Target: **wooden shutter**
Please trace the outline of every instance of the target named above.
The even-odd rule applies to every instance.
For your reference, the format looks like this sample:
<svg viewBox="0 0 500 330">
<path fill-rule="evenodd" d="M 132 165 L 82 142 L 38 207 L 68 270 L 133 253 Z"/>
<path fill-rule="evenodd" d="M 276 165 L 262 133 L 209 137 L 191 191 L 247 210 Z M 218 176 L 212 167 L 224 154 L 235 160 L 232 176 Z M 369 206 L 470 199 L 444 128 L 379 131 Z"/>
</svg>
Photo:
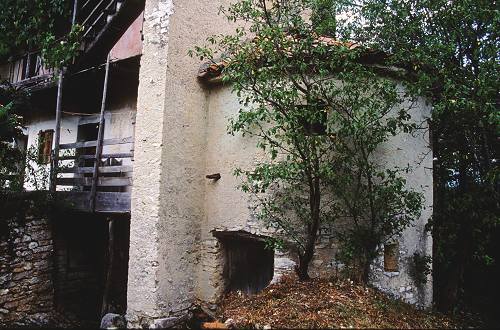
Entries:
<svg viewBox="0 0 500 330">
<path fill-rule="evenodd" d="M 39 134 L 38 157 L 38 163 L 41 164 L 47 164 L 50 163 L 52 147 L 54 130 L 47 130 L 45 131 L 40 131 Z"/>
</svg>

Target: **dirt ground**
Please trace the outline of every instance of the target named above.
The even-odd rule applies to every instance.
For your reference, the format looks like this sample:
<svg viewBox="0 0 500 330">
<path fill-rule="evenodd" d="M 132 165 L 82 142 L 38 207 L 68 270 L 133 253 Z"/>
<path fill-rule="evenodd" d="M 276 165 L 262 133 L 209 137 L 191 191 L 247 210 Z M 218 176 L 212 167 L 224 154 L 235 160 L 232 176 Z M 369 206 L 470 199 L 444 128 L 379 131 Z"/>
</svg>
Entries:
<svg viewBox="0 0 500 330">
<path fill-rule="evenodd" d="M 301 282 L 293 275 L 284 276 L 281 281 L 268 287 L 257 295 L 247 296 L 237 292 L 233 292 L 227 295 L 222 302 L 219 312 L 218 317 L 223 322 L 229 319 L 233 326 L 239 328 L 258 328 L 262 329 L 277 328 L 422 328 L 460 328 L 464 326 L 456 320 L 436 313 L 419 310 L 409 304 L 389 298 L 375 289 L 357 285 L 348 280 L 339 280 L 315 279 L 305 282 Z"/>
</svg>

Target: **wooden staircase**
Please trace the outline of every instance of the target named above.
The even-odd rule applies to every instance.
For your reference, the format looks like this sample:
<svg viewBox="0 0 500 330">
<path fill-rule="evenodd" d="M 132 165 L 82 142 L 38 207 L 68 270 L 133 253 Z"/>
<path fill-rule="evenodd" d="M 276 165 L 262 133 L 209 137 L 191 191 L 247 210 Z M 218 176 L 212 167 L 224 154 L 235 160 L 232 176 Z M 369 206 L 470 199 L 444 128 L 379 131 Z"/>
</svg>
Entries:
<svg viewBox="0 0 500 330">
<path fill-rule="evenodd" d="M 78 2 L 75 8 L 74 19 L 74 23 L 83 26 L 83 40 L 81 50 L 81 54 L 77 60 L 75 66 L 78 67 L 84 64 L 88 65 L 102 63 L 105 59 L 108 53 L 130 25 L 140 14 L 143 11 L 145 0 L 74 0 Z"/>
</svg>

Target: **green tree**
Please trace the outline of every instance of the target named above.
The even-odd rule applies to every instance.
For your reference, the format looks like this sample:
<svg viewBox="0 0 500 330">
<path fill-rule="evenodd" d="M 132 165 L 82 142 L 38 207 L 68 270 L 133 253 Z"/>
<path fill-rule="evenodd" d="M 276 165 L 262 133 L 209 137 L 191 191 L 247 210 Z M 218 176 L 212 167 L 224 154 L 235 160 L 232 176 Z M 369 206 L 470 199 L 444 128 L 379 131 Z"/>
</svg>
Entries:
<svg viewBox="0 0 500 330">
<path fill-rule="evenodd" d="M 295 251 L 299 261 L 296 271 L 301 280 L 309 279 L 308 266 L 313 257 L 320 227 L 344 217 L 349 219 L 348 225 L 337 227 L 344 249 L 343 259 L 356 269 L 360 280 L 367 280 L 369 266 L 380 244 L 398 235 L 421 213 L 421 194 L 407 190 L 399 168 L 388 169 L 381 166 L 373 159 L 378 147 L 393 135 L 414 130 L 407 109 L 400 106 L 405 94 L 397 88 L 397 83 L 380 75 L 379 69 L 364 62 L 369 49 L 327 38 L 334 32 L 335 16 L 317 12 L 331 7 L 335 13 L 334 1 L 278 1 L 242 0 L 222 10 L 229 20 L 242 23 L 233 35 L 226 35 L 209 38 L 210 46 L 195 48 L 193 54 L 216 63 L 224 62 L 223 81 L 230 82 L 234 93 L 239 97 L 241 108 L 237 116 L 230 121 L 228 132 L 256 137 L 260 148 L 266 153 L 267 159 L 250 169 L 236 169 L 235 174 L 242 177 L 241 190 L 252 193 L 256 200 L 256 214 L 267 226 L 276 229 L 275 240 Z M 313 13 L 311 22 L 309 13 Z"/>
<path fill-rule="evenodd" d="M 343 8 L 346 14 L 357 17 L 341 31 L 340 37 L 364 43 L 371 47 L 392 54 L 388 63 L 406 68 L 413 78 L 407 81 L 407 88 L 418 94 L 428 97 L 433 103 L 433 139 L 435 192 L 434 215 L 432 226 L 435 247 L 434 256 L 437 301 L 441 308 L 448 310 L 456 304 L 464 285 L 464 271 L 472 265 L 480 263 L 493 264 L 491 253 L 494 229 L 500 223 L 499 152 L 500 113 L 498 109 L 499 87 L 500 13 L 497 0 L 422 0 L 418 1 L 400 0 L 383 1 L 375 0 L 362 0 Z"/>
<path fill-rule="evenodd" d="M 17 191 L 22 190 L 23 180 L 24 154 L 20 149 L 15 146 L 15 142 L 22 134 L 22 118 L 19 114 L 20 110 L 24 108 L 28 102 L 26 94 L 12 87 L 7 87 L 0 90 L 0 190 L 12 190 Z"/>
<path fill-rule="evenodd" d="M 59 68 L 66 65 L 77 55 L 81 41 L 82 28 L 79 24 L 71 25 L 73 0 L 2 0 L 0 4 L 0 60 L 4 60 L 10 56 L 21 55 L 29 51 L 40 51 L 48 67 Z"/>
<path fill-rule="evenodd" d="M 14 54 L 40 48 L 44 40 L 52 36 L 59 37 L 67 32 L 71 23 L 70 20 L 72 0 L 4 0 L 0 2 L 0 58 Z"/>
</svg>

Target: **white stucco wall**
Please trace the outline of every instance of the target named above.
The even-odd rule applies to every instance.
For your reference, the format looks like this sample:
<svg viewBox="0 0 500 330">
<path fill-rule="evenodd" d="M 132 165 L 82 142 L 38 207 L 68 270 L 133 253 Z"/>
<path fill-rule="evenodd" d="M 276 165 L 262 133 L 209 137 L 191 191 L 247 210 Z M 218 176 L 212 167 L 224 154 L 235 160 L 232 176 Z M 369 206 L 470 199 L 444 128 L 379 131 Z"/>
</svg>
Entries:
<svg viewBox="0 0 500 330">
<path fill-rule="evenodd" d="M 196 266 L 199 260 L 198 247 L 201 223 L 204 217 L 206 125 L 207 106 L 206 93 L 196 80 L 199 63 L 198 59 L 187 56 L 188 50 L 195 45 L 202 44 L 209 35 L 231 30 L 226 21 L 216 13 L 223 1 L 201 0 L 146 0 L 143 31 L 144 39 L 141 63 L 135 142 L 134 181 L 132 199 L 127 317 L 131 326 L 150 324 L 154 320 L 179 312 L 191 305 L 195 300 Z"/>
<path fill-rule="evenodd" d="M 228 87 L 205 88 L 196 79 L 200 60 L 186 56 L 189 49 L 204 42 L 205 38 L 216 33 L 232 32 L 232 27 L 216 13 L 222 1 L 146 0 L 143 53 L 141 63 L 135 136 L 134 182 L 132 198 L 127 317 L 130 327 L 160 325 L 163 318 L 183 312 L 197 301 L 214 303 L 221 292 L 222 262 L 219 245 L 210 232 L 214 229 L 243 230 L 258 233 L 266 233 L 251 215 L 251 197 L 236 189 L 239 181 L 231 175 L 236 166 L 247 167 L 263 156 L 255 147 L 255 140 L 226 134 L 227 119 L 236 114 L 239 107 L 237 100 Z M 394 142 L 396 148 L 406 148 L 403 154 L 395 156 L 402 162 L 414 161 L 427 141 L 406 137 Z M 412 187 L 424 187 L 428 204 L 432 202 L 432 176 L 423 167 L 431 167 L 431 156 L 421 164 L 422 168 L 409 181 Z M 293 264 L 284 256 L 276 256 L 277 265 L 290 268 Z M 205 174 L 221 173 L 221 179 L 216 182 L 206 179 Z M 411 227 L 403 237 L 411 242 L 415 241 Z M 427 219 L 428 211 L 415 226 L 420 230 Z M 430 242 L 419 239 L 420 245 L 430 251 Z M 397 291 L 401 283 L 388 283 Z M 426 112 L 419 108 L 417 117 Z M 392 152 L 388 146 L 387 155 L 391 157 Z"/>
<path fill-rule="evenodd" d="M 197 290 L 198 299 L 214 304 L 223 289 L 221 249 L 216 239 L 211 235 L 210 230 L 245 230 L 253 233 L 266 234 L 266 230 L 252 216 L 252 198 L 236 188 L 239 182 L 232 174 L 235 167 L 250 169 L 253 163 L 263 157 L 262 151 L 256 148 L 256 141 L 248 137 L 227 135 L 228 119 L 236 115 L 240 106 L 236 96 L 231 94 L 229 87 L 218 86 L 210 89 L 208 98 L 206 174 L 221 173 L 221 179 L 215 182 L 209 180 L 205 181 L 205 214 L 201 227 L 201 234 Z M 432 298 L 432 287 L 431 278 L 422 288 L 417 288 L 409 274 L 409 265 L 413 253 L 417 251 L 428 255 L 432 254 L 432 240 L 428 233 L 424 233 L 424 227 L 432 213 L 432 154 L 429 149 L 428 130 L 419 130 L 416 135 L 400 135 L 393 138 L 381 147 L 379 154 L 381 164 L 403 167 L 410 165 L 415 170 L 407 175 L 408 187 L 424 194 L 425 208 L 419 220 L 405 230 L 400 241 L 400 270 L 399 274 L 383 272 L 383 254 L 376 260 L 371 277 L 372 283 L 383 290 L 409 302 L 429 306 Z M 333 240 L 323 236 L 318 242 L 316 258 L 312 262 L 311 275 L 334 273 L 334 251 Z M 423 122 L 430 116 L 430 107 L 421 99 L 411 107 L 412 119 L 418 123 Z M 291 269 L 294 263 L 285 255 L 275 254 L 275 268 Z"/>
<path fill-rule="evenodd" d="M 28 136 L 27 148 L 32 150 L 36 154 L 38 150 L 39 131 L 54 130 L 55 128 L 55 118 L 46 113 L 44 115 L 32 117 L 26 124 L 25 134 Z M 45 176 L 36 174 L 37 179 L 32 177 L 34 176 L 26 173 L 25 186 L 25 190 L 33 190 L 37 189 L 48 188 L 49 180 L 50 164 L 39 165 L 36 161 L 30 161 L 30 165 L 37 173 L 46 172 Z M 74 117 L 70 117 L 61 119 L 61 135 L 60 140 L 61 144 L 76 142 L 78 123 L 78 118 Z M 35 185 L 32 180 L 36 180 L 39 182 Z M 65 174 L 66 177 L 71 176 L 70 174 Z M 39 181 L 45 179 L 43 183 Z M 52 149 L 54 146 L 54 142 L 53 140 Z M 69 162 L 63 162 L 67 164 Z"/>
<path fill-rule="evenodd" d="M 118 97 L 110 100 L 107 110 L 105 112 L 104 139 L 134 137 L 135 112 L 136 102 L 135 98 L 129 95 L 118 95 Z M 39 114 L 31 113 L 25 124 L 26 128 L 25 133 L 28 137 L 27 147 L 32 148 L 36 151 L 38 147 L 38 135 L 40 131 L 51 130 L 55 130 L 55 115 L 48 110 Z M 99 114 L 87 115 L 75 115 L 63 114 L 61 122 L 61 131 L 60 144 L 73 143 L 77 141 L 78 127 L 82 120 L 89 120 L 91 117 L 94 122 L 98 122 L 99 118 Z M 125 153 L 133 151 L 133 144 L 126 144 L 103 146 L 103 153 Z M 36 170 L 42 168 L 46 171 L 48 179 L 49 165 L 39 165 L 35 162 L 30 162 L 32 167 Z M 29 178 L 26 176 L 25 188 L 28 190 L 40 189 L 40 186 L 36 187 L 31 183 Z M 121 165 L 131 165 L 133 161 L 132 158 L 124 158 Z M 61 165 L 70 167 L 74 165 L 74 161 L 60 161 Z M 68 190 L 72 187 L 58 186 L 58 190 Z M 63 156 L 65 152 L 74 153 L 74 149 L 60 151 Z M 73 174 L 59 174 L 60 177 L 73 177 Z M 74 109 L 63 108 L 63 111 L 67 111 L 72 112 Z M 53 140 L 52 148 L 55 146 Z M 46 185 L 48 188 L 48 180 Z"/>
</svg>

